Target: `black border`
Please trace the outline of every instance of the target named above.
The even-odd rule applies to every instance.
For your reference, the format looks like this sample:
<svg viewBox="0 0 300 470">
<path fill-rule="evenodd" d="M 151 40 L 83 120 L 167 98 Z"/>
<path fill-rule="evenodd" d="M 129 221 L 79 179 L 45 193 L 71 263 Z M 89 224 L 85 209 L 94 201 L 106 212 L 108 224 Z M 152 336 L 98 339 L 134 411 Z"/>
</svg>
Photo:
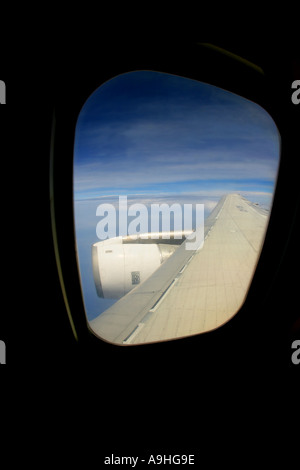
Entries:
<svg viewBox="0 0 300 470">
<path fill-rule="evenodd" d="M 3 182 L 1 270 L 3 274 L 2 305 L 0 317 L 0 337 L 7 345 L 7 365 L 1 367 L 2 455 L 23 465 L 26 460 L 40 464 L 40 457 L 53 465 L 82 461 L 87 466 L 103 467 L 104 457 L 110 454 L 146 456 L 153 453 L 195 453 L 197 464 L 233 462 L 254 464 L 282 460 L 291 464 L 298 445 L 297 421 L 298 389 L 288 378 L 299 376 L 299 367 L 291 363 L 291 342 L 299 337 L 299 222 L 298 201 L 299 120 L 300 107 L 291 103 L 291 83 L 300 78 L 299 39 L 293 40 L 288 33 L 297 27 L 294 11 L 290 10 L 287 24 L 281 19 L 276 24 L 270 8 L 263 24 L 263 40 L 257 29 L 262 10 L 243 4 L 240 18 L 234 12 L 232 18 L 241 31 L 231 31 L 226 15 L 221 17 L 218 4 L 210 17 L 214 24 L 218 13 L 227 33 L 219 38 L 201 35 L 208 17 L 199 5 L 188 17 L 175 24 L 168 14 L 166 24 L 174 26 L 174 31 L 163 38 L 157 38 L 156 21 L 144 33 L 142 16 L 150 11 L 149 5 L 128 14 L 141 25 L 140 32 L 116 11 L 111 16 L 95 9 L 88 10 L 85 18 L 79 5 L 79 22 L 72 19 L 73 4 L 63 17 L 61 4 L 56 11 L 52 4 L 32 9 L 26 4 L 24 8 L 30 19 L 18 6 L 9 22 L 4 5 L 2 14 L 0 78 L 6 82 L 8 104 L 0 106 L 1 128 L 1 171 Z M 187 49 L 195 50 L 197 42 L 209 42 L 248 60 L 264 69 L 269 110 L 281 132 L 283 157 L 276 195 L 277 200 L 269 236 L 269 249 L 263 253 L 263 264 L 269 263 L 274 280 L 267 290 L 265 286 L 271 279 L 260 278 L 250 313 L 261 321 L 244 323 L 240 314 L 230 322 L 212 335 L 205 335 L 143 347 L 123 348 L 88 339 L 76 342 L 69 323 L 58 277 L 52 235 L 49 186 L 53 115 L 59 119 L 61 144 L 57 172 L 56 194 L 62 197 L 61 218 L 68 248 L 64 276 L 77 276 L 74 267 L 70 182 L 72 151 L 72 122 L 62 120 L 79 111 L 78 100 L 83 103 L 87 93 L 112 76 L 127 70 L 177 66 L 188 61 Z M 256 18 L 242 35 L 250 9 Z M 188 40 L 182 29 L 185 25 L 195 33 L 193 40 Z M 236 79 L 223 67 L 218 67 L 218 75 Z M 194 73 L 199 71 L 199 60 L 189 64 Z M 69 295 L 76 297 L 76 285 L 71 282 Z M 245 76 L 244 88 L 252 89 L 252 81 Z M 193 13 L 197 23 L 196 28 L 189 27 Z M 123 31 L 114 24 L 118 19 L 124 27 Z M 161 10 L 151 6 L 157 18 Z M 275 24 L 273 34 L 267 28 Z M 263 290 L 264 303 L 258 290 Z"/>
</svg>

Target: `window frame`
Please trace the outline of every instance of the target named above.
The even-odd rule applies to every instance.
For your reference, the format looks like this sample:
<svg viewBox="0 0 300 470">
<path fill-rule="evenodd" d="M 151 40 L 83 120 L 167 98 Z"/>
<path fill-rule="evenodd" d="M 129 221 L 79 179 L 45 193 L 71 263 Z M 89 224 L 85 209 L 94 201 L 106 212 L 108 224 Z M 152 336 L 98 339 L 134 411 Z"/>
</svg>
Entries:
<svg viewBox="0 0 300 470">
<path fill-rule="evenodd" d="M 192 43 L 172 46 L 168 45 L 160 50 L 146 49 L 143 54 L 132 51 L 124 57 L 121 50 L 117 49 L 101 58 L 100 64 L 93 63 L 85 64 L 80 70 L 75 67 L 61 80 L 57 81 L 54 92 L 55 104 L 52 128 L 50 168 L 50 197 L 52 232 L 59 278 L 70 322 L 75 338 L 84 345 L 93 344 L 97 349 L 118 347 L 96 337 L 89 328 L 86 319 L 76 256 L 73 198 L 73 153 L 76 122 L 81 109 L 87 99 L 99 86 L 118 75 L 139 70 L 149 70 L 176 75 L 207 83 L 224 89 L 256 103 L 267 111 L 277 126 L 281 139 L 280 166 L 273 201 L 273 206 L 262 252 L 245 302 L 235 316 L 226 324 L 216 330 L 175 341 L 196 341 L 205 336 L 204 343 L 206 343 L 208 335 L 220 338 L 237 329 L 255 331 L 257 327 L 251 313 L 257 309 L 258 303 L 268 303 L 268 296 L 284 255 L 292 226 L 297 204 L 296 200 L 289 206 L 287 226 L 283 232 L 281 220 L 281 206 L 288 204 L 288 198 L 285 192 L 291 169 L 291 153 L 294 143 L 292 130 L 285 121 L 281 111 L 286 107 L 280 100 L 274 100 L 278 83 L 271 70 L 264 70 L 251 62 L 213 45 Z M 155 347 L 155 345 L 139 345 L 139 347 Z M 274 244 L 277 248 L 274 257 Z"/>
</svg>

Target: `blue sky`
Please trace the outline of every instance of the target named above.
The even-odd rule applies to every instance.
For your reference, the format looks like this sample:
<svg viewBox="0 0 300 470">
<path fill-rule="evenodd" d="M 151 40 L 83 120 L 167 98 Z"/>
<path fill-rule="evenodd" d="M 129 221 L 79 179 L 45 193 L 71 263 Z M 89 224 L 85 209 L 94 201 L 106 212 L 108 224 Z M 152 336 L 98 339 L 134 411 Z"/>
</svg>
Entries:
<svg viewBox="0 0 300 470">
<path fill-rule="evenodd" d="M 254 103 L 215 87 L 179 77 L 153 72 L 140 71 L 118 76 L 97 89 L 82 108 L 77 124 L 74 152 L 74 191 L 76 199 L 126 194 L 184 195 L 188 194 L 205 195 L 238 190 L 256 193 L 272 193 L 279 157 L 279 140 L 277 128 L 267 113 Z"/>
<path fill-rule="evenodd" d="M 128 203 L 137 202 L 148 204 L 152 202 L 182 203 L 187 202 L 204 203 L 206 216 L 223 194 L 237 191 L 254 202 L 258 202 L 266 206 L 270 205 L 276 179 L 280 149 L 280 139 L 276 126 L 268 114 L 256 104 L 221 89 L 196 81 L 157 72 L 139 71 L 118 76 L 99 87 L 87 100 L 78 117 L 74 147 L 74 176 L 75 224 L 80 264 L 84 273 L 91 269 L 90 260 L 90 245 L 98 241 L 96 234 L 97 219 L 95 212 L 97 205 L 103 202 L 116 203 L 118 196 L 127 195 Z M 90 273 L 82 275 L 82 282 L 90 285 L 82 290 L 94 291 Z"/>
</svg>

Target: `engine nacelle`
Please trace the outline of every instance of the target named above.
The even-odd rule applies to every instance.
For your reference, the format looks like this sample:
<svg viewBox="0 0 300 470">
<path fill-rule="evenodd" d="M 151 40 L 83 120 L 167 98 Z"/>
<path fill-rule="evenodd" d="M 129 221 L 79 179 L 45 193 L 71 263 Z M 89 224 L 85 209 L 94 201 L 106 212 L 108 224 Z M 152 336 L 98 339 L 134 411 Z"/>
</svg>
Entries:
<svg viewBox="0 0 300 470">
<path fill-rule="evenodd" d="M 92 260 L 94 280 L 98 296 L 104 298 L 119 299 L 135 287 L 147 279 L 175 250 L 178 246 L 153 243 L 142 244 L 136 243 L 123 243 L 122 237 L 116 237 L 99 242 L 92 245 Z"/>
</svg>

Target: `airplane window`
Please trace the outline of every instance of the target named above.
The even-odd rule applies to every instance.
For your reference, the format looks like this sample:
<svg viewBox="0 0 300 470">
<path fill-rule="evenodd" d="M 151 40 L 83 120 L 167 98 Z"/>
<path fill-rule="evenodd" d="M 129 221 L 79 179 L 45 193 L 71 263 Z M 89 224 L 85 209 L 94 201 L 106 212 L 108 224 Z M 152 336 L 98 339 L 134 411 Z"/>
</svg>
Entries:
<svg viewBox="0 0 300 470">
<path fill-rule="evenodd" d="M 74 213 L 78 263 L 87 323 L 96 336 L 115 344 L 126 345 L 156 342 L 207 332 L 223 325 L 236 314 L 245 301 L 263 244 L 273 200 L 280 155 L 280 137 L 275 123 L 265 110 L 253 102 L 214 86 L 193 80 L 158 72 L 136 71 L 117 76 L 96 89 L 84 104 L 77 121 L 74 146 Z"/>
</svg>

